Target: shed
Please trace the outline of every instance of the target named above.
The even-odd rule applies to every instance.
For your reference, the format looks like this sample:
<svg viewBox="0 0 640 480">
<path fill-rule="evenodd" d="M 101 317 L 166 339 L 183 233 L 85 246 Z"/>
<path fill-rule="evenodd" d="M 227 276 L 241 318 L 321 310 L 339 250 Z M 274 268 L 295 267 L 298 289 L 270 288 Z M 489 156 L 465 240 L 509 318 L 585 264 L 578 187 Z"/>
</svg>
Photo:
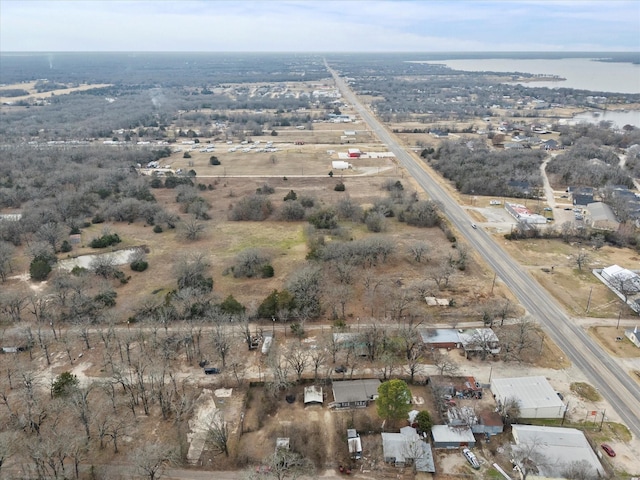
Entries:
<svg viewBox="0 0 640 480">
<path fill-rule="evenodd" d="M 352 168 L 352 164 L 349 163 L 345 161 L 332 161 L 332 169 L 337 170 L 344 170 Z"/>
<path fill-rule="evenodd" d="M 507 378 L 493 378 L 491 381 L 491 390 L 494 395 L 499 409 L 508 399 L 516 399 L 520 405 L 520 418 L 531 419 L 558 419 L 563 417 L 566 407 L 546 378 L 542 376 L 533 376 L 529 377 Z"/>
<path fill-rule="evenodd" d="M 358 158 L 361 156 L 361 152 L 359 149 L 355 148 L 349 148 L 348 151 L 348 157 L 353 158 Z"/>
<path fill-rule="evenodd" d="M 431 430 L 431 434 L 433 439 L 433 447 L 436 448 L 452 449 L 466 447 L 475 447 L 476 441 L 472 431 L 470 427 L 465 426 L 434 425 Z"/>
<path fill-rule="evenodd" d="M 481 434 L 496 435 L 504 431 L 504 424 L 500 415 L 494 411 L 484 411 L 477 413 L 477 417 L 480 422 L 471 426 L 472 432 L 475 434 Z"/>
<path fill-rule="evenodd" d="M 322 387 L 314 385 L 305 387 L 304 392 L 304 405 L 323 405 L 323 392 Z"/>
<path fill-rule="evenodd" d="M 369 403 L 377 398 L 378 394 L 378 388 L 381 382 L 377 379 L 358 379 L 360 380 L 334 381 L 332 385 L 334 401 L 330 406 L 338 408 L 349 408 L 366 407 Z"/>
<path fill-rule="evenodd" d="M 582 431 L 572 428 L 525 425 L 512 425 L 512 433 L 515 443 L 512 448 L 516 453 L 517 465 L 531 471 L 532 463 L 540 476 L 545 478 L 562 477 L 568 463 L 578 461 L 589 468 L 589 473 L 595 477 L 601 478 L 606 475 L 601 464 Z M 526 454 L 532 450 L 536 454 L 531 458 Z M 537 463 L 541 457 L 545 461 Z"/>
</svg>

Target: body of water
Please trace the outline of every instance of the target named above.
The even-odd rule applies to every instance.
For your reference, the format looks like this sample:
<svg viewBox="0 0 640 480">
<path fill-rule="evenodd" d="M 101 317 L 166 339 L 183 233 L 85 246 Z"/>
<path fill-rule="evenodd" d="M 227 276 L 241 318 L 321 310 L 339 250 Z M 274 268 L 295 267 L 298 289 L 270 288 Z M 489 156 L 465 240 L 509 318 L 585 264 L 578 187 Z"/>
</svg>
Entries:
<svg viewBox="0 0 640 480">
<path fill-rule="evenodd" d="M 600 92 L 629 93 L 640 94 L 640 66 L 629 63 L 600 62 L 593 59 L 581 58 L 568 58 L 564 59 L 481 59 L 446 60 L 431 63 L 443 64 L 450 68 L 457 70 L 475 72 L 517 72 L 535 74 L 554 75 L 567 79 L 563 81 L 538 81 L 521 83 L 526 86 L 557 88 L 562 87 Z"/>
<path fill-rule="evenodd" d="M 636 127 L 640 127 L 640 111 L 636 110 L 622 111 L 606 110 L 608 111 L 596 112 L 587 112 L 573 116 L 573 119 L 578 122 L 584 122 L 596 124 L 602 121 L 606 121 L 610 122 L 617 127 L 621 128 L 626 125 L 632 125 Z"/>
</svg>

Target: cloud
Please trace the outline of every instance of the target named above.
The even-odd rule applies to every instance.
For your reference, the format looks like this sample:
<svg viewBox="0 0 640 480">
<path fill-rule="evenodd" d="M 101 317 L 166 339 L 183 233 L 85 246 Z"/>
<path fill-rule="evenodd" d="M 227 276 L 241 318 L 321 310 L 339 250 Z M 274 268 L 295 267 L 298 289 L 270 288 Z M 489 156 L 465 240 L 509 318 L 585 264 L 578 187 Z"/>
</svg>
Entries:
<svg viewBox="0 0 640 480">
<path fill-rule="evenodd" d="M 520 0 L 516 2 L 490 1 L 433 1 L 391 0 L 369 1 L 278 1 L 143 1 L 66 1 L 54 0 L 42 1 L 0 0 L 0 50 L 5 51 L 443 51 L 532 50 L 639 50 L 638 19 L 640 15 L 640 1 L 554 1 Z"/>
</svg>

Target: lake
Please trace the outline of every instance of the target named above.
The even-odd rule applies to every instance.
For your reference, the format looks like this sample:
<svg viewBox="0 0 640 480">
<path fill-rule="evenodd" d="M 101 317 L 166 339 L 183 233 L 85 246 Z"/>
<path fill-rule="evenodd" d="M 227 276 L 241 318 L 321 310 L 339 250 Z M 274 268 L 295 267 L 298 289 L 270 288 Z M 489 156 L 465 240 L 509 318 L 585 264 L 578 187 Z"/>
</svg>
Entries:
<svg viewBox="0 0 640 480">
<path fill-rule="evenodd" d="M 563 59 L 478 59 L 444 60 L 436 62 L 424 62 L 442 64 L 456 70 L 475 72 L 518 72 L 534 74 L 554 75 L 567 79 L 563 81 L 545 81 L 527 82 L 521 83 L 526 86 L 557 88 L 562 87 L 600 92 L 629 93 L 640 93 L 640 66 L 629 63 L 600 62 L 593 59 L 581 58 L 567 58 Z"/>
</svg>

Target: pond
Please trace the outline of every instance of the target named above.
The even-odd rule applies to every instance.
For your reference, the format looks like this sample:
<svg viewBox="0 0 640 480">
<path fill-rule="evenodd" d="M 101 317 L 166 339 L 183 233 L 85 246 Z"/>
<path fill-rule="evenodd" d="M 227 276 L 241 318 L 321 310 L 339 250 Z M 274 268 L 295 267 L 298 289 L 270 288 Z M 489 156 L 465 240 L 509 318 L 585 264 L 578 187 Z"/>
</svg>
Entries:
<svg viewBox="0 0 640 480">
<path fill-rule="evenodd" d="M 110 258 L 114 266 L 115 265 L 123 265 L 129 263 L 131 254 L 137 251 L 139 248 L 130 248 L 116 251 L 97 254 L 89 254 L 67 259 L 61 260 L 58 263 L 59 268 L 69 271 L 76 267 L 79 267 L 89 269 L 92 261 L 97 258 L 104 257 Z"/>
</svg>

